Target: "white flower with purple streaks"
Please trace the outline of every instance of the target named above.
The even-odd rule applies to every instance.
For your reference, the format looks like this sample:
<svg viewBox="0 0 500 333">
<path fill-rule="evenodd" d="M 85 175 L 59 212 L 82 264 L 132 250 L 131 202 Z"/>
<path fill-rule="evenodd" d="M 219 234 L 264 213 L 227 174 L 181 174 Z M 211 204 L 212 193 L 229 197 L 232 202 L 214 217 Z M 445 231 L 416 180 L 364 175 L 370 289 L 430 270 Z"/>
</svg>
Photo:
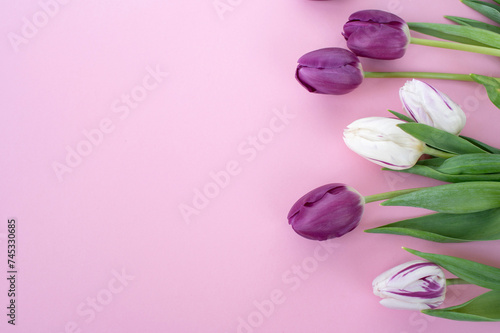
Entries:
<svg viewBox="0 0 500 333">
<path fill-rule="evenodd" d="M 379 275 L 373 282 L 373 291 L 375 295 L 381 297 L 380 303 L 388 308 L 414 310 L 432 309 L 437 307 L 442 304 L 445 298 L 446 288 L 446 279 L 443 272 L 439 266 L 431 262 L 416 260 L 395 267 Z"/>
<path fill-rule="evenodd" d="M 345 144 L 356 153 L 369 160 L 379 165 L 395 170 L 399 170 L 411 168 L 416 163 L 423 153 L 425 148 L 425 144 L 402 130 L 396 125 L 406 123 L 398 119 L 379 117 L 370 117 L 357 120 L 352 123 L 344 130 L 343 137 Z"/>
<path fill-rule="evenodd" d="M 458 135 L 464 127 L 466 122 L 466 118 L 465 114 L 458 104 L 453 101 L 446 95 L 425 82 L 413 79 L 412 81 L 407 81 L 403 87 L 399 91 L 400 98 L 404 108 L 410 117 L 412 117 L 416 122 L 425 124 L 448 132 L 453 134 Z"/>
</svg>

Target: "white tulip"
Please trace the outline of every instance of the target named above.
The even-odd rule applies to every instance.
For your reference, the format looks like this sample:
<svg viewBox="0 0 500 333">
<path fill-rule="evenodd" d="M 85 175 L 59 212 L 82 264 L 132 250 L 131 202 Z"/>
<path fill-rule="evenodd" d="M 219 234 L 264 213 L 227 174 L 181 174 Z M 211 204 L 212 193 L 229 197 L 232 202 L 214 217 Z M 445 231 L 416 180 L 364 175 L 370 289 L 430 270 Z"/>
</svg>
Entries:
<svg viewBox="0 0 500 333">
<path fill-rule="evenodd" d="M 442 304 L 445 298 L 446 288 L 446 279 L 443 272 L 439 266 L 431 262 L 420 260 L 414 260 L 395 267 L 383 273 L 374 280 L 372 285 L 374 294 L 382 298 L 380 303 L 388 308 L 414 310 L 432 309 L 437 307 Z"/>
<path fill-rule="evenodd" d="M 445 94 L 436 89 L 430 85 L 421 81 L 413 79 L 412 81 L 407 81 L 405 85 L 399 91 L 400 98 L 404 108 L 410 117 L 412 117 L 416 122 L 425 124 L 448 132 L 453 134 L 458 135 L 464 127 L 466 122 L 466 118 L 465 114 L 458 104 L 453 101 Z"/>
<path fill-rule="evenodd" d="M 363 157 L 381 166 L 396 170 L 408 169 L 414 165 L 423 153 L 425 148 L 425 144 L 402 130 L 396 125 L 406 123 L 397 119 L 378 117 L 369 117 L 357 120 L 352 123 L 344 130 L 343 137 L 345 144 L 352 150 Z"/>
</svg>

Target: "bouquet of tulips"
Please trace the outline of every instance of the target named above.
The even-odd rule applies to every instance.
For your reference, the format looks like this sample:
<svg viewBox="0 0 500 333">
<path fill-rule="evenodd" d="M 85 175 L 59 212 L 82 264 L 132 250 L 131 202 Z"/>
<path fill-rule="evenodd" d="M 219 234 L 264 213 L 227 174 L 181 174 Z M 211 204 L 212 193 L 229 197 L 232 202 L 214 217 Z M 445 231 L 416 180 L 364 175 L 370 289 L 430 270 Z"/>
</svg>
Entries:
<svg viewBox="0 0 500 333">
<path fill-rule="evenodd" d="M 431 78 L 474 81 L 484 86 L 491 101 L 500 109 L 500 79 L 478 74 L 464 74 L 420 72 L 364 72 L 359 57 L 388 60 L 403 57 L 409 44 L 418 44 L 500 56 L 500 27 L 471 19 L 446 16 L 453 24 L 408 23 L 394 14 L 377 10 L 364 10 L 352 14 L 345 25 L 343 33 L 349 49 L 331 47 L 310 52 L 300 57 L 295 75 L 298 82 L 310 92 L 339 95 L 348 93 L 360 85 L 364 78 L 412 78 L 398 91 L 404 113 L 391 111 L 392 117 L 370 117 L 356 120 L 345 129 L 343 138 L 346 145 L 356 153 L 388 170 L 409 173 L 436 179 L 449 183 L 432 187 L 403 189 L 364 197 L 354 189 L 342 183 L 326 184 L 307 193 L 293 205 L 288 215 L 288 222 L 298 234 L 309 239 L 324 240 L 344 235 L 357 227 L 361 220 L 365 204 L 382 200 L 382 206 L 408 206 L 429 209 L 435 213 L 366 230 L 370 233 L 382 233 L 410 236 L 436 242 L 462 242 L 496 240 L 500 239 L 500 150 L 478 140 L 460 135 L 466 121 L 464 111 L 443 92 L 428 84 L 416 79 Z M 449 319 L 473 321 L 500 321 L 500 269 L 459 258 L 408 250 L 424 259 L 400 265 L 380 275 L 373 282 L 374 293 L 383 298 L 381 304 L 393 308 L 420 310 L 427 314 Z M 444 300 L 447 286 L 454 284 L 474 284 L 492 290 L 461 305 L 442 309 L 436 309 Z M 500 24 L 500 1 L 495 0 L 496 4 L 473 0 L 461 0 L 465 4 Z M 430 35 L 444 40 L 419 39 L 411 37 L 410 30 Z M 456 275 L 456 279 L 444 279 L 443 268 Z"/>
</svg>

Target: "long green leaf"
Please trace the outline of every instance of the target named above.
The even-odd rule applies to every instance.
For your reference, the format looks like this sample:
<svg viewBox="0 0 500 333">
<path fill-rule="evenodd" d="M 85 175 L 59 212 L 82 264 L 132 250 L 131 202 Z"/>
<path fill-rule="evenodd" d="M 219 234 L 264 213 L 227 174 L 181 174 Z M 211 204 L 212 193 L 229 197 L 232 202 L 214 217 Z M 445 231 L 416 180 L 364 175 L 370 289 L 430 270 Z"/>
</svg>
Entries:
<svg viewBox="0 0 500 333">
<path fill-rule="evenodd" d="M 500 81 L 496 78 L 481 75 L 475 74 L 470 74 L 471 78 L 475 81 L 483 85 L 485 88 L 487 92 L 489 98 L 494 105 L 498 108 L 500 108 Z"/>
<path fill-rule="evenodd" d="M 475 20 L 461 17 L 453 16 L 446 16 L 444 17 L 454 22 L 462 25 L 476 27 L 481 29 L 490 31 L 496 33 L 500 33 L 500 27 L 480 21 Z"/>
<path fill-rule="evenodd" d="M 446 182 L 453 183 L 467 182 L 486 181 L 500 181 L 500 174 L 474 175 L 451 175 L 443 173 L 438 171 L 436 167 L 429 165 L 423 165 L 417 164 L 411 168 L 402 170 L 394 170 L 383 168 L 390 171 L 408 173 L 422 176 Z"/>
<path fill-rule="evenodd" d="M 472 0 L 462 0 L 463 3 L 473 9 L 480 13 L 486 17 L 498 23 L 500 23 L 500 6 L 482 1 Z"/>
<path fill-rule="evenodd" d="M 406 251 L 432 262 L 442 267 L 458 277 L 470 283 L 486 288 L 500 291 L 500 269 L 492 266 L 486 265 L 465 259 L 451 256 L 420 252 L 416 250 L 405 248 Z"/>
<path fill-rule="evenodd" d="M 384 206 L 403 206 L 418 207 L 443 213 L 458 214 L 477 212 L 500 207 L 500 182 L 476 181 L 478 182 L 467 182 L 448 184 L 425 188 L 414 192 L 398 196 L 381 203 Z"/>
<path fill-rule="evenodd" d="M 439 38 L 452 41 L 466 44 L 490 47 L 496 48 L 500 48 L 500 35 L 480 28 L 469 26 L 435 23 L 429 23 L 411 22 L 407 24 L 411 30 Z"/>
<path fill-rule="evenodd" d="M 496 240 L 500 239 L 500 208 L 493 209 L 469 214 L 453 214 L 437 213 L 392 223 L 375 228 L 365 230 L 365 232 L 401 235 L 410 236 L 435 242 L 448 243 Z"/>
<path fill-rule="evenodd" d="M 492 154 L 484 154 L 468 154 L 458 155 L 448 159 L 443 162 L 442 165 L 437 168 L 437 171 L 448 174 L 456 175 L 463 174 L 487 174 L 500 173 L 500 155 Z"/>
<path fill-rule="evenodd" d="M 422 165 L 434 167 L 437 167 L 443 164 L 447 159 L 445 158 L 441 158 L 433 157 L 435 158 L 423 159 L 418 161 L 417 163 L 418 165 Z"/>
<path fill-rule="evenodd" d="M 466 140 L 450 133 L 425 124 L 414 123 L 398 124 L 401 129 L 409 134 L 433 147 L 452 153 L 458 154 L 479 153 L 487 153 L 487 152 Z"/>
<path fill-rule="evenodd" d="M 478 140 L 465 136 L 459 136 L 462 138 L 468 141 L 482 149 L 488 152 L 495 154 L 500 154 L 500 149 L 490 146 Z"/>
<path fill-rule="evenodd" d="M 422 310 L 422 313 L 436 317 L 460 321 L 485 322 L 496 322 L 500 321 L 500 291 L 494 290 L 485 293 L 467 302 L 460 305 L 441 309 L 436 309 Z"/>
<path fill-rule="evenodd" d="M 406 116 L 405 115 L 398 112 L 391 110 L 387 110 L 399 119 L 408 122 L 414 122 L 414 120 Z"/>
</svg>

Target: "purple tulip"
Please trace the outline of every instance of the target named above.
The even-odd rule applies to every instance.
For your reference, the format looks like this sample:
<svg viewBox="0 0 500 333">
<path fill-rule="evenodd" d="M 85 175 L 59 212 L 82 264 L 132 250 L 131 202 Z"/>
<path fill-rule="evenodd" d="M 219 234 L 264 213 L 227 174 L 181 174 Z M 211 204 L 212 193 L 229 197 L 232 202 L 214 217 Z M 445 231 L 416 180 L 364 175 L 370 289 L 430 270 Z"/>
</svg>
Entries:
<svg viewBox="0 0 500 333">
<path fill-rule="evenodd" d="M 353 230 L 358 225 L 363 213 L 364 207 L 364 197 L 360 195 L 357 191 L 343 184 L 338 183 L 334 183 L 319 187 L 311 191 L 299 199 L 292 207 L 288 215 L 289 223 L 298 234 L 306 238 L 316 240 L 326 240 L 332 238 L 339 237 Z"/>
<path fill-rule="evenodd" d="M 296 73 L 296 78 L 305 88 L 311 92 L 326 94 L 340 95 L 348 93 L 356 88 L 362 83 L 363 75 L 361 64 L 358 57 L 353 53 L 348 50 L 340 48 L 325 48 L 310 52 L 299 58 Z"/>
<path fill-rule="evenodd" d="M 342 33 L 347 42 L 347 47 L 358 56 L 388 60 L 401 58 L 405 53 L 410 40 L 410 33 L 409 28 L 405 21 L 399 17 L 391 13 L 378 10 L 363 10 L 354 13 L 350 16 L 348 21 L 344 26 L 344 32 Z"/>
</svg>

